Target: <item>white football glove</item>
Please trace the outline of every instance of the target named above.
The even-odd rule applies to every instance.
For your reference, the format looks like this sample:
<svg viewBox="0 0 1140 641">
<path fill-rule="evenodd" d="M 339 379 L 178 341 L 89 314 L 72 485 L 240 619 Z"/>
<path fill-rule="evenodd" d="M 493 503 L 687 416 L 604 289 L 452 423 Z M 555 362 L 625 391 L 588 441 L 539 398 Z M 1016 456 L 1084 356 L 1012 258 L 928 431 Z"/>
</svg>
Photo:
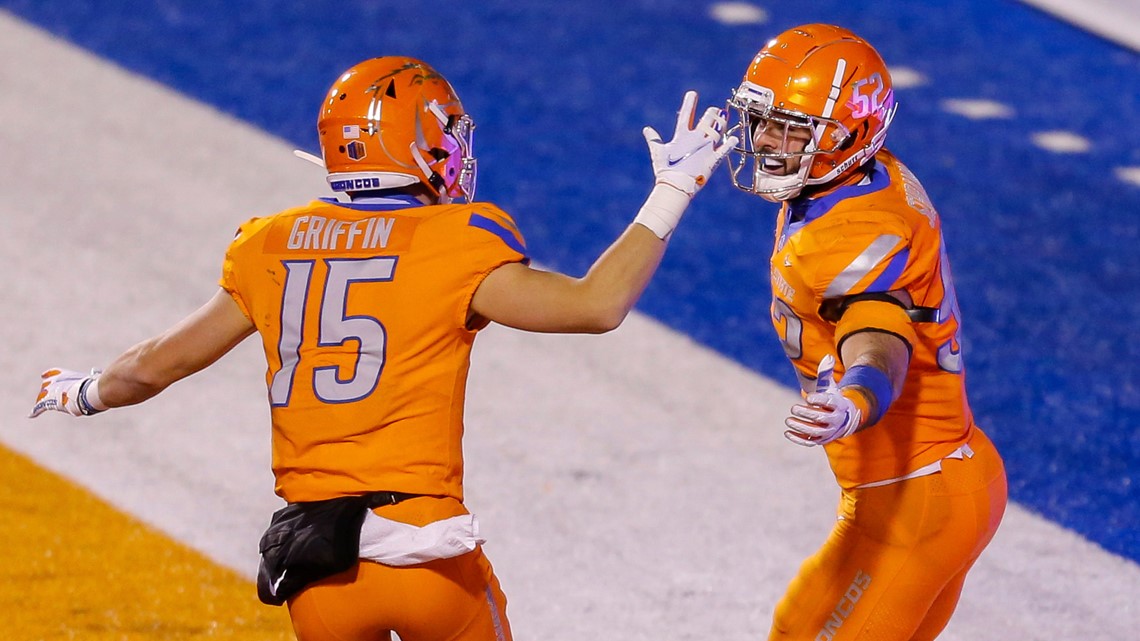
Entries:
<svg viewBox="0 0 1140 641">
<path fill-rule="evenodd" d="M 815 392 L 806 395 L 805 403 L 792 406 L 789 417 L 785 419 L 785 437 L 792 442 L 804 446 L 813 446 L 826 444 L 854 433 L 862 423 L 862 412 L 851 399 L 844 395 L 833 379 L 835 360 L 830 354 L 821 359 L 818 369 Z"/>
<path fill-rule="evenodd" d="M 96 381 L 100 373 L 97 369 L 88 374 L 57 368 L 53 368 L 41 374 L 42 380 L 41 389 L 29 418 L 35 418 L 47 411 L 54 410 L 77 416 L 92 415 L 107 409 L 98 396 Z"/>
<path fill-rule="evenodd" d="M 678 223 L 693 196 L 706 184 L 712 173 L 727 154 L 739 142 L 735 135 L 722 139 L 727 120 L 725 112 L 718 107 L 709 107 L 694 128 L 693 118 L 698 96 L 696 91 L 687 91 L 678 114 L 673 139 L 664 143 L 659 133 L 652 127 L 644 127 L 643 133 L 649 148 L 655 179 L 655 187 L 635 220 L 649 228 L 662 239 L 667 238 Z"/>
</svg>

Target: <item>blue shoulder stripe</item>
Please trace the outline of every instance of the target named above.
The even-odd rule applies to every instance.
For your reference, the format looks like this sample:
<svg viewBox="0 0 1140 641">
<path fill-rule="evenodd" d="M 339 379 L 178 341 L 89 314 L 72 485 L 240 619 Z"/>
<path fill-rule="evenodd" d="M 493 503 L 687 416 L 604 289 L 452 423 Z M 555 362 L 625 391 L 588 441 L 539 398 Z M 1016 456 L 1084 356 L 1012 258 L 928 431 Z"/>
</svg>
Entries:
<svg viewBox="0 0 1140 641">
<path fill-rule="evenodd" d="M 902 251 L 898 252 L 891 260 L 884 270 L 865 290 L 868 292 L 884 292 L 895 289 L 894 285 L 903 272 L 909 258 L 909 247 L 905 247 Z"/>
<path fill-rule="evenodd" d="M 512 249 L 526 257 L 527 251 L 525 246 L 514 233 L 501 223 L 491 218 L 473 212 L 470 217 L 468 224 L 473 227 L 485 230 L 499 237 L 507 245 Z"/>
<path fill-rule="evenodd" d="M 844 200 L 864 196 L 884 189 L 890 185 L 890 176 L 884 164 L 873 160 L 868 173 L 869 180 L 864 183 L 844 186 L 825 196 L 815 199 L 804 197 L 799 197 L 788 202 L 790 220 L 794 219 L 805 225 L 829 212 L 835 205 Z"/>
</svg>

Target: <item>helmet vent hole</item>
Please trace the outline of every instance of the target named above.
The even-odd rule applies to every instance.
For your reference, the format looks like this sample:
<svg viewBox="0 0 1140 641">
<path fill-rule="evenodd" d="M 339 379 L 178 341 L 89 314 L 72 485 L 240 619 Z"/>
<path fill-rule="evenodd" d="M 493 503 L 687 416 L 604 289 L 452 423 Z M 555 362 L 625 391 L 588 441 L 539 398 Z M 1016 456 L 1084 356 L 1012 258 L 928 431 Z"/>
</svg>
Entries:
<svg viewBox="0 0 1140 641">
<path fill-rule="evenodd" d="M 837 150 L 841 151 L 845 151 L 852 147 L 858 138 L 868 132 L 869 128 L 869 123 L 865 119 L 856 130 L 850 132 L 846 138 L 838 145 Z"/>
<path fill-rule="evenodd" d="M 341 153 L 345 153 L 346 149 L 344 145 L 340 145 L 337 150 Z"/>
</svg>

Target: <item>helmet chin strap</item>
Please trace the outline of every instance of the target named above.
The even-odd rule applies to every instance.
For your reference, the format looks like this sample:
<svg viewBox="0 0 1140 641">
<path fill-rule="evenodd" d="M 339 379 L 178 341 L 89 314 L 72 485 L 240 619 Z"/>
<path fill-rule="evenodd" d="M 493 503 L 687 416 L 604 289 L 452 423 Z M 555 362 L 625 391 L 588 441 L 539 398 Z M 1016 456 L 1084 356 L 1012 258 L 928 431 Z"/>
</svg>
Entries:
<svg viewBox="0 0 1140 641">
<path fill-rule="evenodd" d="M 783 176 L 775 176 L 764 173 L 758 160 L 753 178 L 754 193 L 768 201 L 777 203 L 792 199 L 799 195 L 805 185 L 805 178 L 810 168 L 811 163 L 809 157 L 801 162 L 801 166 L 797 172 Z"/>
<path fill-rule="evenodd" d="M 311 163 L 319 167 L 323 170 L 327 170 L 323 159 L 315 155 L 299 149 L 293 149 L 293 156 Z M 346 193 L 340 192 L 334 192 L 334 196 L 338 202 L 348 203 L 350 199 Z"/>
<path fill-rule="evenodd" d="M 420 153 L 417 142 L 413 142 L 410 146 L 410 152 L 414 160 L 422 172 L 428 185 L 430 186 L 442 196 L 446 192 L 443 178 L 429 166 Z"/>
<path fill-rule="evenodd" d="M 323 159 L 315 155 L 299 149 L 294 149 L 293 152 L 294 156 L 301 159 L 316 165 L 322 169 L 326 169 Z"/>
<path fill-rule="evenodd" d="M 466 180 L 464 176 L 472 176 L 474 172 L 474 164 L 466 165 L 461 169 L 460 174 L 451 185 L 447 184 L 440 174 L 431 169 L 418 151 L 418 146 L 414 142 L 410 148 L 413 157 L 420 169 L 427 178 L 428 185 L 434 187 L 439 196 L 439 200 L 443 205 L 453 201 L 450 190 L 456 182 L 468 202 L 472 201 L 474 189 L 473 180 Z"/>
</svg>

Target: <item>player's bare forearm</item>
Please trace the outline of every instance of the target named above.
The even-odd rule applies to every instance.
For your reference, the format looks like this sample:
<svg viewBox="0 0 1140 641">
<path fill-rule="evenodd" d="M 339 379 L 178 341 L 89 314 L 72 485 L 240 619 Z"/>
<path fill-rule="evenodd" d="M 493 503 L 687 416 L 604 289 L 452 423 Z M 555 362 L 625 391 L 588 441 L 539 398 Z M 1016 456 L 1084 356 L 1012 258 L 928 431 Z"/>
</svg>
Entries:
<svg viewBox="0 0 1140 641">
<path fill-rule="evenodd" d="M 528 331 L 560 333 L 603 333 L 619 326 L 637 301 L 656 269 L 667 244 L 647 228 L 639 224 L 632 224 L 595 262 L 586 275 L 580 278 L 534 269 L 520 263 L 508 264 L 498 268 L 486 277 L 473 296 L 470 308 L 474 314 L 504 325 Z"/>
<path fill-rule="evenodd" d="M 136 404 L 156 395 L 175 380 L 162 376 L 160 371 L 148 368 L 148 354 L 152 353 L 154 345 L 159 337 L 155 337 L 134 346 L 119 356 L 106 367 L 100 377 L 100 397 L 108 407 L 118 407 Z"/>
<path fill-rule="evenodd" d="M 623 233 L 595 262 L 580 283 L 585 290 L 584 303 L 596 305 L 595 316 L 601 321 L 600 325 L 604 332 L 616 328 L 626 317 L 638 300 L 656 271 L 664 254 L 667 244 L 647 228 L 639 224 L 632 224 Z"/>
<path fill-rule="evenodd" d="M 872 367 L 886 374 L 896 398 L 901 391 L 909 366 L 910 352 L 905 342 L 893 334 L 877 331 L 866 331 L 850 335 L 843 343 L 841 357 L 845 367 L 849 369 L 861 365 Z M 873 403 L 877 400 L 868 390 L 859 390 Z"/>
<path fill-rule="evenodd" d="M 109 407 L 118 407 L 140 403 L 156 395 L 173 383 L 210 365 L 252 333 L 255 329 L 226 292 L 220 290 L 210 301 L 168 330 L 159 335 L 141 342 L 124 352 L 105 368 L 99 379 L 99 392 L 101 400 Z"/>
</svg>

